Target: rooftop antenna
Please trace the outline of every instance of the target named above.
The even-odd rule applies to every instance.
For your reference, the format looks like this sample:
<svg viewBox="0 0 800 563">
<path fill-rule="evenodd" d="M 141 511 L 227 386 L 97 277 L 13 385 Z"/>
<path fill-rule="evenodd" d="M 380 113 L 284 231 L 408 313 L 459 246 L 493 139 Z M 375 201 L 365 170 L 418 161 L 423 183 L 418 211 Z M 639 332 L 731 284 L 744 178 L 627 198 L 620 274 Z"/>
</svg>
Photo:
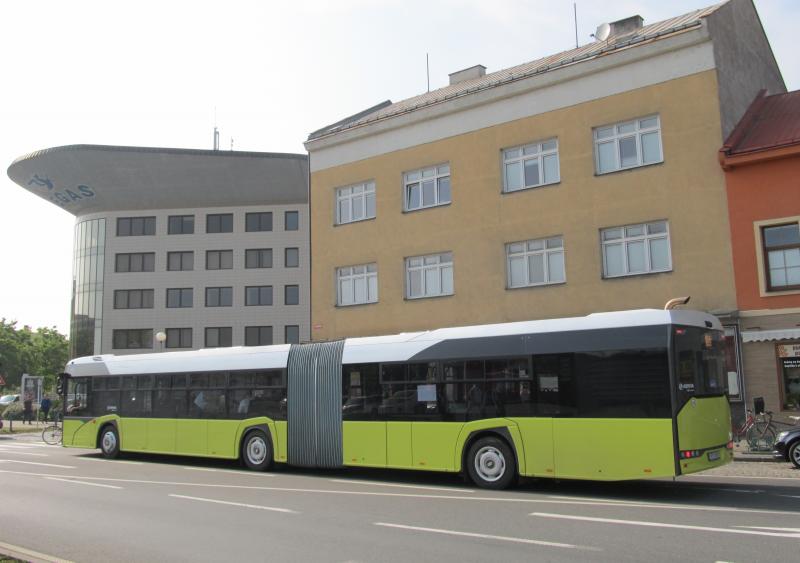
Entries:
<svg viewBox="0 0 800 563">
<path fill-rule="evenodd" d="M 578 35 L 577 14 L 577 4 L 573 2 L 574 14 L 574 15 L 575 37 L 576 49 L 579 48 Z"/>
<path fill-rule="evenodd" d="M 219 131 L 217 125 L 216 105 L 214 108 L 214 119 L 213 142 L 213 150 L 218 152 L 219 148 Z"/>
<path fill-rule="evenodd" d="M 426 53 L 426 65 L 427 85 L 427 92 L 430 92 L 430 81 L 429 60 L 429 55 L 430 54 Z"/>
<path fill-rule="evenodd" d="M 234 139 L 232 136 L 230 139 L 230 150 L 233 151 L 234 149 Z"/>
</svg>

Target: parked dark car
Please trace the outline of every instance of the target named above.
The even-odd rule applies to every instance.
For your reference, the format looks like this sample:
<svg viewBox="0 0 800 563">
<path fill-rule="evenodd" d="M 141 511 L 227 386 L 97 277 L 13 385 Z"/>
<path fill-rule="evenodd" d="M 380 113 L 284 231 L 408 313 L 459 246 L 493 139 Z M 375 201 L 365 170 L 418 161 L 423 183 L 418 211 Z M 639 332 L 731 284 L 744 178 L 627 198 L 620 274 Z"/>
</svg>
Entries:
<svg viewBox="0 0 800 563">
<path fill-rule="evenodd" d="M 777 459 L 789 461 L 800 470 L 800 427 L 778 433 L 774 447 L 773 456 Z"/>
</svg>

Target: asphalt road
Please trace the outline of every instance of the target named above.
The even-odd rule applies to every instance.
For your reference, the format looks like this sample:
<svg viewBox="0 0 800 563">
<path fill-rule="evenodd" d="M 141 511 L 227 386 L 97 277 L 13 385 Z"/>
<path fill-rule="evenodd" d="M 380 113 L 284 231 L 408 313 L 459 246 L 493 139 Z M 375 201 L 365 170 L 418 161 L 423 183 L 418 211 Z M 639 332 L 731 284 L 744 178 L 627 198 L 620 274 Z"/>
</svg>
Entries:
<svg viewBox="0 0 800 563">
<path fill-rule="evenodd" d="M 529 481 L 510 491 L 490 492 L 475 488 L 453 475 L 363 470 L 317 471 L 282 468 L 271 474 L 242 471 L 236 463 L 181 458 L 132 456 L 109 462 L 94 451 L 58 448 L 33 441 L 0 439 L 0 553 L 11 553 L 28 560 L 115 561 L 303 561 L 334 562 L 435 561 L 439 562 L 534 561 L 754 561 L 787 562 L 800 560 L 800 471 L 797 477 L 736 477 L 713 475 L 686 477 L 674 481 L 646 481 L 615 483 Z"/>
</svg>

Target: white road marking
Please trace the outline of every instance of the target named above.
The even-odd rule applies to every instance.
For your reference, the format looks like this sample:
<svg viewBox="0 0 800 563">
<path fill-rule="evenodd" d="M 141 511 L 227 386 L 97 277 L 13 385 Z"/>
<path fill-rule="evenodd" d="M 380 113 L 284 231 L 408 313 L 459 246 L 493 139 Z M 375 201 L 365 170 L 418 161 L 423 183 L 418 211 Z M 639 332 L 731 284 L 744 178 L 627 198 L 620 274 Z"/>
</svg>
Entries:
<svg viewBox="0 0 800 563">
<path fill-rule="evenodd" d="M 496 540 L 510 542 L 571 549 L 578 549 L 598 551 L 600 549 L 595 548 L 555 542 L 514 537 L 500 536 L 480 533 L 464 532 L 458 531 L 405 525 L 379 522 L 373 524 L 377 526 L 424 532 L 475 538 Z"/>
<path fill-rule="evenodd" d="M 0 548 L 4 554 L 15 557 L 21 557 L 25 559 L 31 558 L 49 563 L 71 563 L 70 561 L 15 545 L 7 543 L 0 542 Z"/>
<path fill-rule="evenodd" d="M 199 501 L 218 504 L 242 507 L 276 512 L 298 514 L 298 512 L 290 509 L 257 505 L 212 499 L 174 494 L 169 494 L 170 497 L 177 498 Z"/>
<path fill-rule="evenodd" d="M 574 520 L 591 522 L 650 527 L 680 529 L 700 531 L 763 536 L 793 538 L 800 538 L 800 533 L 783 533 L 748 530 L 699 526 L 653 522 L 634 521 L 617 519 L 546 513 L 533 512 L 529 516 L 548 518 Z"/>
<path fill-rule="evenodd" d="M 351 484 L 357 484 L 379 486 L 416 489 L 433 490 L 453 492 L 457 492 L 474 493 L 475 491 L 470 489 L 439 487 L 402 484 L 388 483 L 372 481 L 345 479 L 328 479 L 332 482 Z"/>
<path fill-rule="evenodd" d="M 702 478 L 725 479 L 747 479 L 770 480 L 784 480 L 797 481 L 798 477 L 778 477 L 744 476 L 716 475 L 700 474 L 691 474 L 693 475 L 682 476 L 680 480 L 688 483 L 693 478 Z"/>
<path fill-rule="evenodd" d="M 19 460 L 5 459 L 0 459 L 0 463 L 15 463 L 32 465 L 52 467 L 58 468 L 69 469 L 76 469 L 76 466 L 69 466 L 65 465 L 53 464 L 38 462 L 23 461 Z"/>
<path fill-rule="evenodd" d="M 0 447 L 0 453 L 14 455 L 23 455 L 41 457 L 49 457 L 48 454 L 37 453 L 25 451 L 15 450 L 11 450 Z"/>
<path fill-rule="evenodd" d="M 83 456 L 79 456 L 74 459 L 79 459 L 83 460 L 103 462 L 110 463 L 127 464 L 132 465 L 143 465 L 143 462 L 138 462 L 122 460 L 118 460 L 106 459 L 98 457 Z"/>
<path fill-rule="evenodd" d="M 722 487 L 694 487 L 694 489 L 699 490 L 712 490 L 717 491 L 730 492 L 750 494 L 762 494 L 766 492 L 764 490 L 752 489 L 734 489 Z"/>
<path fill-rule="evenodd" d="M 736 528 L 742 528 L 764 530 L 779 531 L 796 533 L 800 533 L 800 528 L 791 528 L 771 527 L 749 526 L 733 526 Z"/>
<path fill-rule="evenodd" d="M 5 442 L 1 444 L 4 447 L 21 448 L 44 447 L 52 447 L 45 442 L 35 442 L 13 443 L 7 443 Z"/>
<path fill-rule="evenodd" d="M 796 495 L 776 495 L 779 496 L 787 498 L 800 498 L 800 496 Z"/>
<path fill-rule="evenodd" d="M 83 481 L 78 480 L 55 477 L 46 477 L 50 480 L 66 482 L 86 485 L 100 487 L 116 489 L 123 489 L 123 487 L 98 483 L 94 483 Z"/>
<path fill-rule="evenodd" d="M 613 506 L 629 508 L 652 508 L 717 512 L 735 512 L 746 513 L 769 514 L 777 513 L 782 514 L 786 512 L 755 509 L 743 509 L 730 507 L 726 507 L 695 505 L 683 505 L 639 502 L 595 500 L 597 501 L 563 500 L 539 500 L 534 502 L 542 503 L 593 506 Z"/>
<path fill-rule="evenodd" d="M 215 472 L 219 471 L 217 469 L 209 468 L 193 467 L 187 466 L 183 466 L 183 469 L 198 471 Z"/>
</svg>

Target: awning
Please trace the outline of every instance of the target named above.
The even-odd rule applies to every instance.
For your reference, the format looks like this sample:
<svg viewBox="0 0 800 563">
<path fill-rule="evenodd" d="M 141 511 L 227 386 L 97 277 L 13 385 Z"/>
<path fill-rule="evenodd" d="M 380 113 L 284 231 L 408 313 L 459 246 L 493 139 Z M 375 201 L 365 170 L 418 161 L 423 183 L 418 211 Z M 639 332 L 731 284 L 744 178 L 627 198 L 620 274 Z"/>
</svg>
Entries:
<svg viewBox="0 0 800 563">
<path fill-rule="evenodd" d="M 761 330 L 741 331 L 741 337 L 743 342 L 754 342 L 775 341 L 800 339 L 800 328 L 792 328 L 788 329 L 768 330 Z"/>
</svg>

